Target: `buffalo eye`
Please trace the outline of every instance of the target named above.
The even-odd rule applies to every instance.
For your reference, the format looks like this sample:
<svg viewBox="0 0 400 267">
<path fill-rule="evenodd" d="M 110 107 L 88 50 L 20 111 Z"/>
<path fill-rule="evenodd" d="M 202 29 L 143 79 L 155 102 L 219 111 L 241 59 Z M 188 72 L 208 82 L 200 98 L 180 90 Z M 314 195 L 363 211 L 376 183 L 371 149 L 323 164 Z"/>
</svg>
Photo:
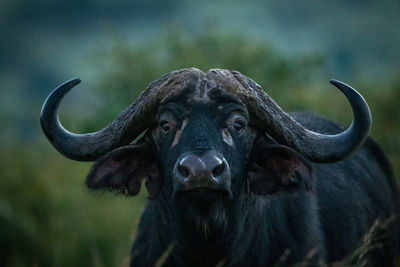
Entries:
<svg viewBox="0 0 400 267">
<path fill-rule="evenodd" d="M 242 132 L 241 131 L 244 127 L 244 122 L 240 120 L 236 120 L 233 125 L 234 129 L 238 132 Z"/>
<path fill-rule="evenodd" d="M 163 121 L 161 122 L 160 123 L 161 131 L 165 134 L 167 134 L 170 130 L 171 127 L 169 122 L 167 121 Z"/>
<path fill-rule="evenodd" d="M 227 120 L 227 124 L 229 128 L 233 131 L 238 134 L 241 134 L 245 128 L 246 126 L 246 118 L 242 116 L 243 115 L 237 113 L 233 113 Z"/>
<path fill-rule="evenodd" d="M 241 135 L 246 127 L 249 119 L 246 107 L 238 104 L 232 103 L 225 105 L 222 110 L 222 117 L 223 121 L 221 121 L 223 124 L 223 128 L 225 128 L 229 129 L 229 130 L 231 134 L 236 134 Z"/>
</svg>

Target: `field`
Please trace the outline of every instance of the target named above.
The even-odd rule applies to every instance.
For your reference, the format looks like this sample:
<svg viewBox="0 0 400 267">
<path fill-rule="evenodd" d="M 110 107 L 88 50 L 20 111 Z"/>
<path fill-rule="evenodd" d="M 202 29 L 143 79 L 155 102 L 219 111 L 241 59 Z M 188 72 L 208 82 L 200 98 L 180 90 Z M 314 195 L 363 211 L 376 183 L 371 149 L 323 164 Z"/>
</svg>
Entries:
<svg viewBox="0 0 400 267">
<path fill-rule="evenodd" d="M 5 266 L 128 266 L 130 246 L 134 237 L 135 230 L 148 195 L 143 189 L 139 197 L 131 198 L 91 192 L 85 188 L 84 179 L 91 164 L 71 161 L 58 154 L 50 145 L 40 131 L 39 122 L 40 106 L 44 99 L 39 99 L 28 113 L 18 115 L 29 120 L 33 126 L 26 128 L 29 138 L 16 137 L 13 131 L 5 129 L 1 135 L 0 168 L 0 258 Z M 323 56 L 316 54 L 288 58 L 271 48 L 267 43 L 255 40 L 243 35 L 218 31 L 205 31 L 193 37 L 177 28 L 175 34 L 157 37 L 145 44 L 133 44 L 123 39 L 115 39 L 107 49 L 95 51 L 84 61 L 91 70 L 90 79 L 72 91 L 61 108 L 61 120 L 66 128 L 76 132 L 94 131 L 103 127 L 117 116 L 121 110 L 128 106 L 151 81 L 172 70 L 187 67 L 196 67 L 205 71 L 211 68 L 235 69 L 250 77 L 262 86 L 285 111 L 310 110 L 347 125 L 351 124 L 351 110 L 343 95 L 328 83 L 330 78 Z M 395 173 L 400 174 L 400 111 L 398 104 L 400 97 L 400 83 L 399 76 L 377 81 L 358 76 L 353 80 L 346 80 L 362 94 L 370 105 L 373 117 L 373 126 L 371 134 L 382 146 L 395 168 Z M 0 125 L 7 126 L 6 116 Z"/>
</svg>

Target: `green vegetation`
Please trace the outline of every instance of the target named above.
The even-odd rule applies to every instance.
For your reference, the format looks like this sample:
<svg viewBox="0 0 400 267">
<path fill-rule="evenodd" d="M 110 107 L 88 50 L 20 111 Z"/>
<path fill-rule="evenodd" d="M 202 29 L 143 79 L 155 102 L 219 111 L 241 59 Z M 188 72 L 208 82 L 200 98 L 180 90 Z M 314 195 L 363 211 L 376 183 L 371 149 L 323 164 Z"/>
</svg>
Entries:
<svg viewBox="0 0 400 267">
<path fill-rule="evenodd" d="M 110 194 L 91 193 L 84 187 L 84 179 L 90 164 L 73 162 L 59 155 L 41 136 L 36 139 L 27 141 L 13 140 L 11 134 L 1 140 L 0 165 L 0 257 L 5 266 L 128 266 L 130 247 L 146 196 L 145 189 L 137 198 L 127 198 Z M 192 66 L 206 71 L 211 68 L 235 69 L 255 80 L 287 111 L 296 110 L 311 110 L 347 124 L 351 121 L 352 115 L 344 97 L 328 83 L 329 77 L 325 70 L 324 62 L 317 54 L 298 58 L 284 58 L 267 44 L 250 39 L 246 36 L 215 31 L 201 33 L 191 38 L 178 29 L 171 29 L 175 33 L 154 39 L 149 43 L 134 45 L 122 40 L 116 40 L 111 49 L 98 51 L 88 60 L 98 84 L 94 93 L 101 101 L 101 105 L 86 114 L 71 111 L 62 119 L 67 129 L 79 131 L 91 131 L 100 128 L 110 121 L 136 97 L 151 81 L 172 70 Z M 371 107 L 374 120 L 372 135 L 381 143 L 399 174 L 400 152 L 400 122 L 400 109 L 396 106 L 400 96 L 400 80 L 393 79 L 379 85 L 366 83 L 361 80 L 349 81 L 364 95 Z"/>
</svg>

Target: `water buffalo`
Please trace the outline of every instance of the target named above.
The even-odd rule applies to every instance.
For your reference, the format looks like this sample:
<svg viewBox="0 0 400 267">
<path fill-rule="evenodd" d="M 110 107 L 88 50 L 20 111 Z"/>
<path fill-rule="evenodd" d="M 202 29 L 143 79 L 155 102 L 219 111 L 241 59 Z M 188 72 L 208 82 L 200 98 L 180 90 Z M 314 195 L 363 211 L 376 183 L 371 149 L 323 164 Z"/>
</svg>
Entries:
<svg viewBox="0 0 400 267">
<path fill-rule="evenodd" d="M 150 198 L 141 219 L 131 254 L 131 266 L 154 266 L 161 257 L 165 266 L 268 266 L 279 263 L 286 265 L 305 261 L 314 264 L 339 261 L 353 253 L 362 239 L 377 219 L 386 219 L 399 212 L 399 195 L 394 174 L 386 157 L 379 147 L 368 135 L 371 125 L 371 115 L 367 103 L 357 91 L 342 82 L 331 80 L 332 84 L 344 93 L 351 105 L 354 115 L 353 123 L 346 129 L 338 124 L 311 113 L 286 113 L 252 80 L 236 71 L 213 69 L 206 73 L 198 69 L 192 68 L 174 71 L 151 83 L 141 96 L 104 129 L 93 133 L 77 134 L 66 131 L 59 122 L 57 111 L 60 102 L 66 93 L 81 81 L 76 79 L 64 83 L 51 93 L 42 108 L 41 123 L 44 133 L 55 148 L 65 156 L 77 161 L 95 161 L 86 179 L 87 187 L 97 190 L 110 190 L 132 196 L 137 195 L 144 180 Z M 386 237 L 369 252 L 368 265 L 391 265 L 399 246 L 399 222 L 395 220 L 385 229 Z M 132 144 L 143 133 L 142 137 Z"/>
</svg>

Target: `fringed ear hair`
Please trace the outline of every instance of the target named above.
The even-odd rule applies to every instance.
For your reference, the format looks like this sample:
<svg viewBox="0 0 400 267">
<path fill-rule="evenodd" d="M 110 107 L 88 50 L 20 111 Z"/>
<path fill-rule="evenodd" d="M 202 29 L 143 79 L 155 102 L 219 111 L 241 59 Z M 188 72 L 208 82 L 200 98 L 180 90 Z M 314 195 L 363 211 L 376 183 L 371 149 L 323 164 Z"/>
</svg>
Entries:
<svg viewBox="0 0 400 267">
<path fill-rule="evenodd" d="M 252 158 L 250 162 L 248 171 L 247 190 L 252 193 L 262 195 L 275 193 L 282 190 L 290 190 L 302 188 L 306 190 L 312 190 L 313 184 L 313 175 L 311 166 L 308 161 L 304 158 L 296 151 L 288 147 L 280 145 L 270 145 L 263 143 L 258 143 L 254 150 Z"/>
<path fill-rule="evenodd" d="M 140 144 L 129 145 L 113 150 L 95 162 L 86 179 L 86 184 L 90 189 L 110 191 L 115 191 L 133 196 L 138 194 L 140 190 L 142 181 L 144 181 L 151 198 L 153 198 L 159 191 L 161 183 L 158 166 L 156 162 L 151 144 L 146 143 Z"/>
</svg>

